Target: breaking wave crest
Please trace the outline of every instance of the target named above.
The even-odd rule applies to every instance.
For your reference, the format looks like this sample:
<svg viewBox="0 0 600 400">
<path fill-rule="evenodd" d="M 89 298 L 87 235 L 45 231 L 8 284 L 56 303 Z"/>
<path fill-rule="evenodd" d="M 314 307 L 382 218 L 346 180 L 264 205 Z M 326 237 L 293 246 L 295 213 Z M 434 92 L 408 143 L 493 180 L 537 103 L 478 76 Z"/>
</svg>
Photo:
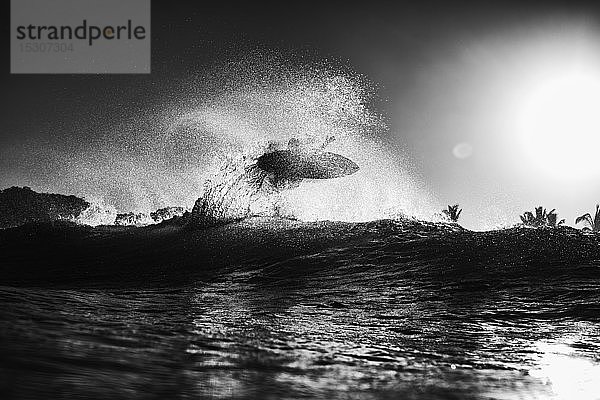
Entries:
<svg viewBox="0 0 600 400">
<path fill-rule="evenodd" d="M 179 206 L 190 210 L 199 198 L 203 198 L 205 214 L 210 218 L 233 219 L 252 214 L 290 216 L 303 220 L 366 221 L 402 215 L 428 219 L 437 207 L 424 184 L 412 174 L 410 162 L 402 149 L 392 148 L 385 137 L 393 135 L 374 105 L 376 98 L 374 85 L 359 74 L 325 62 L 303 66 L 293 65 L 278 57 L 253 54 L 243 61 L 218 67 L 205 76 L 195 76 L 166 88 L 162 103 L 149 106 L 135 115 L 107 124 L 104 132 L 98 132 L 98 140 L 55 160 L 54 154 L 39 154 L 49 160 L 49 170 L 58 169 L 56 176 L 70 176 L 69 182 L 48 180 L 42 187 L 51 186 L 52 191 L 73 193 L 87 199 L 100 199 L 77 219 L 82 223 L 98 225 L 114 219 L 116 213 L 146 213 L 169 206 Z M 257 192 L 241 176 L 247 173 L 246 168 L 270 147 L 286 145 L 291 138 L 299 139 L 308 149 L 320 147 L 330 137 L 336 138 L 326 149 L 349 158 L 361 167 L 357 174 L 341 178 L 303 182 L 298 187 L 278 193 L 261 190 Z"/>
<path fill-rule="evenodd" d="M 77 224 L 93 226 L 106 225 L 114 225 L 117 214 L 116 208 L 113 206 L 105 204 L 102 199 L 99 199 L 91 202 L 89 207 L 81 212 L 74 220 Z"/>
<path fill-rule="evenodd" d="M 251 215 L 271 215 L 272 205 L 269 196 L 260 193 L 261 186 L 251 181 L 262 178 L 253 166 L 251 159 L 245 156 L 229 157 L 223 160 L 217 174 L 205 181 L 203 193 L 194 205 L 191 216 L 193 224 L 197 226 L 209 226 L 245 218 Z"/>
<path fill-rule="evenodd" d="M 373 97 L 364 78 L 347 72 L 341 73 L 323 68 L 300 70 L 279 65 L 261 69 L 243 64 L 235 67 L 236 72 L 222 75 L 224 89 L 193 107 L 183 107 L 171 122 L 162 139 L 163 145 L 175 159 L 187 164 L 204 183 L 195 207 L 206 223 L 239 219 L 251 215 L 283 216 L 309 221 L 322 220 L 365 221 L 406 215 L 428 220 L 433 213 L 431 197 L 422 183 L 409 174 L 406 159 L 400 149 L 390 149 L 380 137 L 388 131 L 383 117 L 375 112 L 370 105 Z M 307 150 L 319 148 L 332 137 L 336 138 L 326 149 L 351 159 L 360 166 L 359 172 L 351 176 L 325 180 L 305 180 L 297 187 L 282 191 L 256 187 L 249 169 L 259 156 L 270 149 L 284 147 L 291 138 L 297 138 Z"/>
</svg>

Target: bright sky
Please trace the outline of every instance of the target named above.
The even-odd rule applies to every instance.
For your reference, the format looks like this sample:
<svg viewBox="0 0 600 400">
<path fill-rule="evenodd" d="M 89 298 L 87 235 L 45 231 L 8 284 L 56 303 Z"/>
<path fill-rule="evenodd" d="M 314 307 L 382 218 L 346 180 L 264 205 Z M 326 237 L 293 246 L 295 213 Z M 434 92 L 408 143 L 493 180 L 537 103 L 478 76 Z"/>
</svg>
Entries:
<svg viewBox="0 0 600 400">
<path fill-rule="evenodd" d="M 395 139 L 409 148 L 426 181 L 438 197 L 440 205 L 460 203 L 463 208 L 462 224 L 473 229 L 486 229 L 519 222 L 518 215 L 539 205 L 556 210 L 568 225 L 574 225 L 574 218 L 586 212 L 592 212 L 600 198 L 600 162 L 597 156 L 600 146 L 600 30 L 591 15 L 587 18 L 559 15 L 545 16 L 517 20 L 513 16 L 494 24 L 489 28 L 468 26 L 465 33 L 452 25 L 446 35 L 435 36 L 422 46 L 415 42 L 407 48 L 417 56 L 416 60 L 407 61 L 408 57 L 400 58 L 387 65 L 373 63 L 372 68 L 379 71 L 381 80 L 388 83 L 389 107 Z M 396 38 L 402 44 L 405 38 Z"/>
</svg>

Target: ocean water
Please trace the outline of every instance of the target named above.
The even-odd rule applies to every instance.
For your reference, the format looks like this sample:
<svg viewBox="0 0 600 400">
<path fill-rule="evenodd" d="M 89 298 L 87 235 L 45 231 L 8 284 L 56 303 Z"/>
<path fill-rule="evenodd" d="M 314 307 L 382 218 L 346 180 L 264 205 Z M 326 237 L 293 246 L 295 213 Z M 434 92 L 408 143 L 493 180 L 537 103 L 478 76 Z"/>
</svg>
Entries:
<svg viewBox="0 0 600 400">
<path fill-rule="evenodd" d="M 0 237 L 4 282 L 0 289 L 0 388 L 3 398 L 126 398 L 235 398 L 480 399 L 600 399 L 600 254 L 597 237 L 567 229 L 509 229 L 491 232 L 471 232 L 452 225 L 403 221 L 379 221 L 367 223 L 304 223 L 295 221 L 251 220 L 196 232 L 166 226 L 124 229 L 58 227 L 50 233 L 30 235 L 28 230 L 4 230 Z M 37 256 L 10 249 L 25 239 L 43 249 Z M 147 267 L 151 279 L 140 273 Z M 47 280 L 48 269 L 56 279 Z M 105 272 L 95 274 L 101 264 Z"/>
<path fill-rule="evenodd" d="M 377 88 L 362 75 L 325 65 L 300 68 L 277 59 L 260 57 L 185 83 L 184 93 L 165 93 L 166 101 L 128 121 L 118 121 L 97 133 L 102 139 L 66 154 L 49 151 L 66 146 L 54 142 L 29 154 L 45 161 L 42 181 L 29 183 L 44 190 L 78 193 L 94 204 L 72 223 L 60 222 L 0 230 L 0 399 L 295 399 L 299 398 L 354 399 L 600 399 L 600 239 L 571 229 L 509 229 L 475 233 L 454 225 L 416 220 L 429 220 L 441 208 L 403 149 L 393 144 L 395 135 L 374 107 Z M 306 181 L 292 190 L 266 191 L 256 187 L 248 173 L 258 157 L 273 148 L 285 148 L 292 138 L 309 150 L 324 149 L 348 157 L 361 168 L 356 174 L 338 179 Z M 148 227 L 112 227 L 117 211 L 146 212 L 174 204 L 191 208 L 200 196 L 214 226 L 190 228 L 172 221 Z"/>
</svg>

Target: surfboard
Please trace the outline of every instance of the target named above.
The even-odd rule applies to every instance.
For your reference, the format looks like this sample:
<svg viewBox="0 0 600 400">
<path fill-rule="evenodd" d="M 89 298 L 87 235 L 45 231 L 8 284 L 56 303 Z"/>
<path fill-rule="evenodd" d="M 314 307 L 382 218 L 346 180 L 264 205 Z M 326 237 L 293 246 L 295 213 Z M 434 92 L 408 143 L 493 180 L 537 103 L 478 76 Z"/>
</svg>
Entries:
<svg viewBox="0 0 600 400">
<path fill-rule="evenodd" d="M 332 152 L 316 151 L 307 152 L 287 150 L 277 150 L 260 156 L 257 161 L 257 166 L 268 173 L 274 174 L 276 178 L 292 180 L 299 179 L 330 179 L 350 175 L 355 173 L 359 170 L 359 166 L 351 160 L 341 155 Z"/>
</svg>

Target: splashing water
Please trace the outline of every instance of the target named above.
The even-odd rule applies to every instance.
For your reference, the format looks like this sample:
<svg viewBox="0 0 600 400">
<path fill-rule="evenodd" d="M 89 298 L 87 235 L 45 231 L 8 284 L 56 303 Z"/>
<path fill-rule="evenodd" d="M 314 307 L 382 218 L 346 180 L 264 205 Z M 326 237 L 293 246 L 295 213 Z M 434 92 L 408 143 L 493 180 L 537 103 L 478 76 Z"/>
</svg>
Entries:
<svg viewBox="0 0 600 400">
<path fill-rule="evenodd" d="M 98 199 L 90 203 L 92 204 L 73 220 L 79 224 L 92 226 L 107 225 L 111 225 L 115 223 L 117 212 L 114 206 L 105 204 L 104 199 Z"/>
<path fill-rule="evenodd" d="M 192 223 L 197 226 L 209 226 L 225 222 L 242 219 L 252 215 L 274 215 L 273 211 L 274 207 L 273 199 L 265 191 L 261 197 L 265 175 L 259 171 L 247 156 L 234 157 L 230 155 L 222 161 L 221 166 L 216 174 L 205 182 L 204 192 L 196 202 L 192 211 Z"/>
<path fill-rule="evenodd" d="M 373 86 L 361 76 L 347 71 L 340 71 L 326 65 L 299 67 L 258 57 L 260 59 L 225 65 L 206 76 L 188 80 L 177 89 L 165 89 L 164 101 L 139 111 L 134 117 L 114 122 L 98 133 L 98 140 L 61 157 L 56 177 L 68 176 L 70 181 L 54 183 L 51 190 L 73 193 L 85 198 L 101 198 L 104 204 L 120 212 L 147 213 L 160 208 L 176 205 L 189 209 L 208 191 L 212 199 L 205 206 L 215 211 L 226 205 L 230 216 L 274 212 L 306 220 L 328 219 L 350 221 L 362 221 L 407 214 L 426 219 L 432 214 L 430 196 L 422 184 L 407 173 L 407 161 L 401 151 L 387 148 L 384 138 L 388 130 L 381 115 L 372 109 Z M 352 176 L 322 181 L 304 181 L 299 187 L 276 194 L 270 192 L 253 193 L 240 174 L 273 144 L 284 145 L 292 138 L 297 138 L 308 150 L 319 148 L 329 136 L 336 138 L 326 149 L 347 157 L 359 164 L 360 170 Z M 102 211 L 90 210 L 82 219 L 105 221 Z"/>
<path fill-rule="evenodd" d="M 165 148 L 187 162 L 192 169 L 194 165 L 205 165 L 203 172 L 197 171 L 207 181 L 196 209 L 206 216 L 209 224 L 217 220 L 234 220 L 250 215 L 271 215 L 291 217 L 303 220 L 321 220 L 362 221 L 408 215 L 426 219 L 432 214 L 426 191 L 406 173 L 399 154 L 392 154 L 376 137 L 386 129 L 382 118 L 367 107 L 368 98 L 361 82 L 354 77 L 320 70 L 298 71 L 270 71 L 267 77 L 244 70 L 238 83 L 228 81 L 227 89 L 194 109 L 182 113 L 172 122 L 163 141 Z M 304 181 L 299 187 L 284 191 L 260 190 L 252 183 L 248 168 L 262 154 L 285 145 L 292 138 L 298 138 L 306 150 L 321 148 L 331 136 L 336 139 L 326 150 L 346 156 L 358 164 L 361 170 L 354 175 L 335 179 Z"/>
<path fill-rule="evenodd" d="M 355 159 L 364 160 L 362 169 L 357 174 L 334 179 L 318 180 L 305 180 L 301 184 L 288 186 L 282 188 L 272 184 L 264 171 L 257 167 L 256 158 L 247 155 L 227 158 L 214 176 L 206 182 L 204 193 L 196 203 L 192 215 L 197 217 L 194 224 L 204 226 L 240 219 L 250 216 L 266 216 L 292 218 L 308 221 L 325 220 L 334 220 L 358 222 L 384 218 L 394 218 L 400 216 L 417 216 L 424 220 L 424 215 L 418 215 L 416 205 L 411 203 L 411 194 L 402 184 L 406 184 L 406 180 L 402 182 L 394 181 L 392 171 L 386 170 L 386 163 L 391 163 L 383 149 L 363 141 L 346 141 L 336 146 L 335 152 L 350 154 Z M 360 155 L 368 149 L 367 154 L 375 160 L 373 162 Z"/>
</svg>

